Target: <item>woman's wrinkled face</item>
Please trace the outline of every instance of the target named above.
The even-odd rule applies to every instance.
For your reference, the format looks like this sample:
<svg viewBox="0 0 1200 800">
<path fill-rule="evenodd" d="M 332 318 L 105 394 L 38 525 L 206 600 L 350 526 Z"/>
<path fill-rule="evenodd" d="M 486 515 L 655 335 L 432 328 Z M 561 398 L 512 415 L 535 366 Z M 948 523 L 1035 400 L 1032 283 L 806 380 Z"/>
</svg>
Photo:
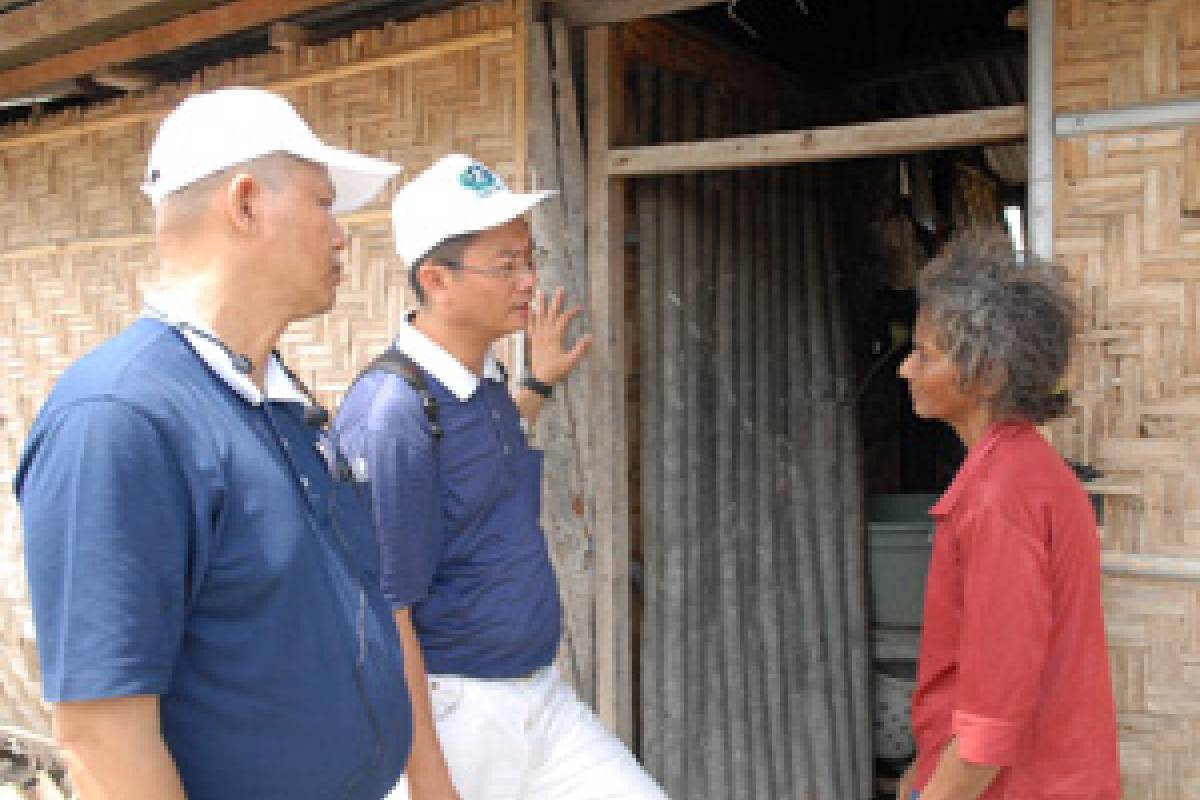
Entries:
<svg viewBox="0 0 1200 800">
<path fill-rule="evenodd" d="M 923 311 L 918 313 L 914 329 L 912 351 L 900 366 L 898 372 L 908 383 L 914 413 L 919 417 L 944 421 L 956 429 L 985 403 L 982 392 L 973 385 L 964 386 L 960 378 L 958 367 L 948 353 L 941 348 L 937 331 Z"/>
</svg>

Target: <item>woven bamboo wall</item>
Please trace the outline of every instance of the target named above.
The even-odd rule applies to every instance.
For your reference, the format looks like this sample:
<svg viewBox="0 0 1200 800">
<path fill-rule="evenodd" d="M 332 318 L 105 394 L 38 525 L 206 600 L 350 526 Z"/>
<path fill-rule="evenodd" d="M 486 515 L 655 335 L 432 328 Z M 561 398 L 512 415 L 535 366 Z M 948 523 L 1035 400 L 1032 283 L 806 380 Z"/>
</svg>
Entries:
<svg viewBox="0 0 1200 800">
<path fill-rule="evenodd" d="M 359 33 L 327 44 L 227 63 L 198 75 L 190 85 L 169 87 L 82 113 L 69 113 L 0 132 L 0 418 L 0 724 L 45 732 L 48 723 L 36 687 L 36 660 L 21 557 L 19 518 L 9 482 L 29 423 L 56 378 L 72 360 L 119 330 L 138 312 L 141 286 L 156 277 L 149 204 L 137 192 L 149 143 L 163 112 L 189 92 L 231 84 L 271 87 L 291 99 L 323 139 L 402 163 L 411 175 L 446 152 L 461 151 L 481 157 L 517 186 L 523 182 L 525 150 L 515 0 L 470 5 L 443 15 Z M 350 234 L 345 280 L 333 313 L 292 327 L 283 339 L 285 357 L 331 406 L 354 373 L 391 338 L 406 300 L 406 280 L 392 253 L 385 192 L 371 207 L 344 218 Z"/>
<path fill-rule="evenodd" d="M 1200 582 L 1200 408 L 1200 222 L 1193 199 L 1199 153 L 1193 150 L 1198 131 L 1178 128 L 1085 135 L 1063 139 L 1057 144 L 1056 247 L 1078 289 L 1084 320 L 1072 381 L 1077 403 L 1072 418 L 1054 427 L 1055 438 L 1066 454 L 1102 468 L 1107 496 L 1103 543 L 1106 553 L 1106 608 L 1120 725 L 1125 797 L 1140 800 L 1177 800 L 1200 797 Z M 1056 9 L 1056 103 L 1059 114 L 1200 96 L 1200 3 L 1195 0 L 1059 0 Z M 1143 574 L 1150 563 L 1192 579 L 1170 580 Z"/>
</svg>

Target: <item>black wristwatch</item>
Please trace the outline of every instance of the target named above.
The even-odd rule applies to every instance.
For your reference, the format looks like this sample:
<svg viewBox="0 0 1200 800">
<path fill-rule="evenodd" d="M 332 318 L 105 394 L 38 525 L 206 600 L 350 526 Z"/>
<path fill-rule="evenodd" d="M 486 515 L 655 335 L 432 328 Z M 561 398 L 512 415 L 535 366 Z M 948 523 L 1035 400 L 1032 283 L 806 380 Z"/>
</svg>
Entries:
<svg viewBox="0 0 1200 800">
<path fill-rule="evenodd" d="M 531 375 L 527 375 L 522 381 L 522 386 L 537 394 L 545 399 L 550 399 L 553 393 L 553 386 L 542 382 L 538 380 Z"/>
</svg>

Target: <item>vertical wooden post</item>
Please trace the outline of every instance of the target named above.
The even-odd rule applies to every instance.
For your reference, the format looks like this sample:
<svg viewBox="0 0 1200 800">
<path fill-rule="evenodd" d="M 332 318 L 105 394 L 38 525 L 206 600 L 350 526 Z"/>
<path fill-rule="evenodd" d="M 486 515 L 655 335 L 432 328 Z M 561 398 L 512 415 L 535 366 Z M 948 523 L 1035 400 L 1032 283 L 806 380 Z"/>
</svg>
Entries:
<svg viewBox="0 0 1200 800">
<path fill-rule="evenodd" d="M 559 389 L 560 398 L 543 409 L 533 434 L 545 453 L 542 523 L 558 577 L 564 605 L 564 639 L 558 662 L 584 702 L 594 703 L 593 636 L 594 602 L 592 536 L 594 528 L 594 504 L 589 500 L 593 485 L 589 477 L 589 376 L 586 369 L 577 369 Z M 569 186 L 572 174 L 582 174 L 582 152 L 578 137 L 577 109 L 571 108 L 571 118 L 555 120 L 547 30 L 543 23 L 529 23 L 529 162 L 538 188 Z M 539 204 L 531 213 L 533 239 L 547 254 L 539 266 L 539 280 L 545 288 L 563 287 L 570 302 L 586 303 L 588 294 L 583 247 L 583 208 L 571 212 L 572 201 L 582 206 L 582 186 L 576 199 L 568 190 Z M 573 126 L 577 136 L 573 146 L 563 130 Z M 558 94 L 574 90 L 559 83 Z"/>
<path fill-rule="evenodd" d="M 554 57 L 553 72 L 561 181 L 559 188 L 565 203 L 565 217 L 567 236 L 567 253 L 571 264 L 576 266 L 580 276 L 585 275 L 586 205 L 586 175 L 575 78 L 572 63 L 570 30 L 562 19 L 555 18 L 551 22 L 551 28 Z"/>
<path fill-rule="evenodd" d="M 606 25 L 586 30 L 588 157 L 588 267 L 595 348 L 590 360 L 594 409 L 594 489 L 596 508 L 596 703 L 598 715 L 628 745 L 632 744 L 632 696 L 629 561 L 629 533 L 625 399 L 626 354 L 624 330 L 624 271 L 625 183 L 607 175 L 607 154 L 623 131 L 623 69 L 614 34 Z"/>
</svg>

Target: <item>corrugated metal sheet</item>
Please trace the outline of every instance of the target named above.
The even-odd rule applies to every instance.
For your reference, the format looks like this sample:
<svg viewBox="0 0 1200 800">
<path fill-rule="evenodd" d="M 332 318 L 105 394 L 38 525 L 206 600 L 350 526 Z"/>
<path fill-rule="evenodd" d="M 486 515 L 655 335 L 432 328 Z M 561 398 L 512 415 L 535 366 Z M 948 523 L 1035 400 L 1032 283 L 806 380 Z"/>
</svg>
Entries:
<svg viewBox="0 0 1200 800">
<path fill-rule="evenodd" d="M 864 578 L 864 540 L 857 407 L 847 400 L 853 380 L 834 249 L 831 169 L 823 165 L 648 178 L 635 181 L 638 257 L 636 265 L 640 481 L 639 513 L 644 557 L 644 611 L 640 656 L 642 749 L 646 765 L 673 798 L 846 800 L 871 796 L 872 766 Z M 766 109 L 690 77 L 645 66 L 633 81 L 640 143 L 689 140 L 779 124 L 778 108 Z"/>
</svg>

